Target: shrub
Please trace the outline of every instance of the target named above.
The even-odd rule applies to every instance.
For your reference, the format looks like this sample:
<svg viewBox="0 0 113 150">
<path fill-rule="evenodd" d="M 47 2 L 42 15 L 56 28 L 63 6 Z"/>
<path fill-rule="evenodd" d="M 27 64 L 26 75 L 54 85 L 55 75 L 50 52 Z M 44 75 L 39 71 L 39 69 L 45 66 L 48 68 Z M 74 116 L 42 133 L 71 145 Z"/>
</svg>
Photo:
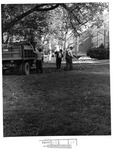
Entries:
<svg viewBox="0 0 113 150">
<path fill-rule="evenodd" d="M 105 47 L 100 47 L 102 46 L 96 48 L 92 48 L 87 51 L 87 56 L 90 56 L 91 58 L 104 59 L 109 59 L 109 50 L 104 48 Z"/>
</svg>

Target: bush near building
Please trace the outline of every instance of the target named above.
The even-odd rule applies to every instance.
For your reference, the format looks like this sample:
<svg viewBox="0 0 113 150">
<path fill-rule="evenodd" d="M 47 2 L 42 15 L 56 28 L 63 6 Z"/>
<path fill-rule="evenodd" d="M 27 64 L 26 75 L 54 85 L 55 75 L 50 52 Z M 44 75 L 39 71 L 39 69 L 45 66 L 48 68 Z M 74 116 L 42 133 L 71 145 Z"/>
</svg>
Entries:
<svg viewBox="0 0 113 150">
<path fill-rule="evenodd" d="M 87 56 L 90 56 L 91 58 L 102 59 L 109 59 L 109 49 L 108 48 L 104 48 L 104 46 L 100 45 L 102 46 L 98 47 L 92 48 L 87 51 Z"/>
</svg>

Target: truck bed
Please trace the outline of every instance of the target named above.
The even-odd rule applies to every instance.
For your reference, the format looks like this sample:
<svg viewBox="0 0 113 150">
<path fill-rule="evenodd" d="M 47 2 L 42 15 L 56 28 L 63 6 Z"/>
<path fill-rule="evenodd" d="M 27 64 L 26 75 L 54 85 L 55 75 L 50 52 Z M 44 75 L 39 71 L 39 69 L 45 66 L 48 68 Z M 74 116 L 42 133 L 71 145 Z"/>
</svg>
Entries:
<svg viewBox="0 0 113 150">
<path fill-rule="evenodd" d="M 21 59 L 26 60 L 35 59 L 36 55 L 33 51 L 33 48 L 29 45 L 25 45 L 17 46 L 19 45 L 15 46 L 17 45 L 11 45 L 11 47 L 8 47 L 6 46 L 2 48 L 2 59 L 3 61 L 8 60 L 23 60 Z"/>
</svg>

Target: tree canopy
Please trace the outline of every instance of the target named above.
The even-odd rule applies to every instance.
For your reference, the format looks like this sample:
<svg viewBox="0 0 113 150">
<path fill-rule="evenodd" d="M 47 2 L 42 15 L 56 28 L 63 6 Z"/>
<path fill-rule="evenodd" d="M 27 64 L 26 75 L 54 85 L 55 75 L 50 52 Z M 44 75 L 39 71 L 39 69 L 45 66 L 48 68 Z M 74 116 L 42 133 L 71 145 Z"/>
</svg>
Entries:
<svg viewBox="0 0 113 150">
<path fill-rule="evenodd" d="M 34 31 L 38 38 L 41 38 L 40 35 L 45 35 L 49 34 L 57 36 L 57 38 L 61 40 L 61 39 L 64 40 L 66 31 L 68 29 L 72 29 L 75 34 L 79 34 L 79 33 L 82 29 L 83 26 L 87 25 L 87 23 L 91 23 L 94 22 L 96 14 L 98 13 L 102 13 L 104 9 L 108 9 L 108 3 L 101 3 L 103 2 L 98 3 L 94 2 L 96 3 L 61 3 L 51 4 L 53 3 L 48 4 L 44 3 L 45 4 L 2 4 L 2 29 L 2 33 L 7 32 L 11 34 L 16 34 L 18 33 L 25 36 L 25 35 L 33 33 L 34 35 Z"/>
<path fill-rule="evenodd" d="M 17 22 L 30 14 L 34 12 L 47 11 L 49 11 L 58 7 L 61 6 L 67 10 L 69 15 L 72 19 L 71 21 L 77 23 L 75 24 L 79 24 L 83 25 L 90 20 L 92 20 L 96 12 L 101 12 L 106 8 L 108 7 L 108 3 L 77 3 L 67 4 L 63 4 L 59 3 L 61 4 L 18 4 L 3 4 L 2 7 L 2 18 L 3 32 L 7 31 L 7 30 Z"/>
</svg>

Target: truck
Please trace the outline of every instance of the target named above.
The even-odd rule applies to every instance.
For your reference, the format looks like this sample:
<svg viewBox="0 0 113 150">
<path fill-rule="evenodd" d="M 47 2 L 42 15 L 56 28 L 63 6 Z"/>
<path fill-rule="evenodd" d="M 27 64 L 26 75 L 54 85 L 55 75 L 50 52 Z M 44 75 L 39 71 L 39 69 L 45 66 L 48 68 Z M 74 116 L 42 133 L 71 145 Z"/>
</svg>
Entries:
<svg viewBox="0 0 113 150">
<path fill-rule="evenodd" d="M 33 52 L 34 50 L 33 46 L 29 43 L 31 42 L 24 41 L 23 42 L 19 42 L 15 43 L 2 45 L 2 64 L 3 74 L 5 74 L 6 70 L 12 70 L 17 69 L 19 72 L 19 74 L 24 75 L 29 75 L 30 73 L 30 71 L 33 67 L 36 68 L 36 54 Z"/>
</svg>

